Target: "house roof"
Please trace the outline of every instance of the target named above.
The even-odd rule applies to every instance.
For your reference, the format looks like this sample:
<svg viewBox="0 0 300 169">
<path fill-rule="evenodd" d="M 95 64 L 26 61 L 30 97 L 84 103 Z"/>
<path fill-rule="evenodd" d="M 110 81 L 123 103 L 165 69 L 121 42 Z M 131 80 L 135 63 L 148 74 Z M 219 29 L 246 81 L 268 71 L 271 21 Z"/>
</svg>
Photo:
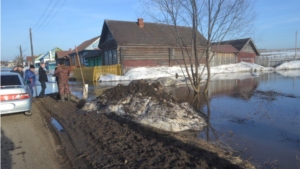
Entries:
<svg viewBox="0 0 300 169">
<path fill-rule="evenodd" d="M 87 58 L 88 58 L 100 56 L 101 52 L 101 50 L 97 49 L 99 50 L 96 50 L 89 52 L 85 55 L 82 57 Z"/>
<path fill-rule="evenodd" d="M 45 54 L 40 54 L 34 58 L 36 59 L 34 60 L 38 60 L 41 59 L 44 55 Z"/>
<path fill-rule="evenodd" d="M 91 39 L 85 41 L 78 46 L 77 47 L 77 51 L 80 52 L 84 50 L 90 45 L 94 43 L 94 42 L 100 38 L 100 36 L 96 36 L 98 37 L 95 37 Z M 70 53 L 76 53 L 76 49 L 75 49 Z"/>
<path fill-rule="evenodd" d="M 256 54 L 259 55 L 259 53 L 254 43 L 251 38 L 246 38 L 244 39 L 231 40 L 225 41 L 220 42 L 220 45 L 230 44 L 231 45 L 237 49 L 239 51 L 240 51 L 249 43 L 252 47 Z M 216 44 L 215 42 L 214 44 Z"/>
<path fill-rule="evenodd" d="M 239 51 L 231 45 L 229 44 L 226 44 L 222 45 L 212 45 L 211 47 L 212 51 L 216 52 L 225 53 L 238 53 Z"/>
<path fill-rule="evenodd" d="M 47 53 L 43 55 L 39 55 L 35 60 L 39 60 L 43 59 L 48 56 L 49 56 L 51 51 L 51 55 L 52 53 L 54 57 L 56 51 L 63 51 L 58 47 L 54 47 L 56 48 L 51 49 L 53 50 L 47 51 Z"/>
<path fill-rule="evenodd" d="M 32 56 L 27 56 L 26 59 L 28 62 L 32 62 L 33 59 Z"/>
<path fill-rule="evenodd" d="M 72 52 L 68 51 L 56 51 L 56 55 L 57 59 L 65 58 L 69 58 L 69 54 Z"/>
<path fill-rule="evenodd" d="M 172 25 L 154 23 L 144 22 L 144 26 L 142 27 L 139 26 L 138 22 L 120 21 L 109 20 L 105 20 L 103 25 L 99 47 L 103 46 L 104 42 L 111 40 L 110 37 L 106 37 L 110 32 L 113 37 L 118 45 L 160 45 L 173 46 L 177 46 L 176 31 L 175 27 Z M 192 28 L 188 27 L 178 26 L 177 29 L 185 45 L 189 46 L 192 42 Z M 206 39 L 198 32 L 199 41 L 201 46 L 206 46 Z"/>
</svg>

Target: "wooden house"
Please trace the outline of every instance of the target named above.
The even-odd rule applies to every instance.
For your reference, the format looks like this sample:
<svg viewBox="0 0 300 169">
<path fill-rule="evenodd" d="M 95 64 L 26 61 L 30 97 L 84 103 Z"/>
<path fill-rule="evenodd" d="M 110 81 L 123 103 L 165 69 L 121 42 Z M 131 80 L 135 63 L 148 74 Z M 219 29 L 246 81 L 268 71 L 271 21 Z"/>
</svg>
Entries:
<svg viewBox="0 0 300 169">
<path fill-rule="evenodd" d="M 57 51 L 55 54 L 55 56 L 56 64 L 62 61 L 64 64 L 70 66 L 70 57 L 69 55 L 72 51 L 72 49 L 69 49 L 69 51 Z"/>
<path fill-rule="evenodd" d="M 26 61 L 25 65 L 29 67 L 29 66 L 34 64 L 34 56 L 28 56 L 26 57 Z"/>
<path fill-rule="evenodd" d="M 60 48 L 57 47 L 53 48 L 54 49 L 48 51 L 44 54 L 43 55 L 39 55 L 39 56 L 35 58 L 35 63 L 46 62 L 51 62 L 55 61 L 55 53 L 58 51 L 62 51 Z"/>
<path fill-rule="evenodd" d="M 179 42 L 179 38 L 176 38 L 177 32 L 182 40 L 184 47 L 191 49 L 192 39 L 192 27 L 177 26 L 178 33 L 173 25 L 144 22 L 141 18 L 135 22 L 123 21 L 105 20 L 103 26 L 101 34 L 101 38 L 98 46 L 102 52 L 103 56 L 103 65 L 121 64 L 123 74 L 130 69 L 134 67 L 149 66 L 169 66 L 181 64 L 183 63 L 183 57 L 181 53 Z M 199 50 L 203 50 L 203 48 L 206 44 L 206 40 L 198 31 L 198 40 Z"/>
<path fill-rule="evenodd" d="M 87 67 L 100 66 L 102 65 L 102 51 L 98 50 L 100 49 L 96 49 L 92 51 L 91 51 L 82 57 L 86 60 L 85 61 Z"/>
<path fill-rule="evenodd" d="M 233 40 L 223 41 L 219 43 L 219 47 L 223 45 L 230 45 L 234 47 L 234 48 L 238 50 L 237 54 L 236 52 L 233 53 L 236 53 L 236 63 L 239 62 L 243 61 L 246 62 L 254 63 L 255 61 L 256 56 L 259 56 L 259 52 L 251 38 L 244 38 L 246 39 L 241 39 Z M 213 44 L 216 45 L 218 44 Z"/>
<path fill-rule="evenodd" d="M 239 51 L 231 45 L 230 44 L 216 45 L 214 43 L 211 47 L 211 51 L 213 52 L 213 57 L 210 63 L 212 65 L 210 66 L 215 66 L 228 64 L 237 63 L 237 55 Z"/>
<path fill-rule="evenodd" d="M 40 65 L 40 57 L 41 59 L 44 55 L 45 54 L 40 54 L 36 56 L 34 56 L 34 59 L 32 56 L 32 63 L 30 63 L 36 67 L 39 67 Z"/>
<path fill-rule="evenodd" d="M 77 59 L 76 50 L 75 48 L 69 55 L 70 57 L 70 65 L 73 65 L 77 67 L 79 66 L 78 59 L 79 57 L 80 61 L 80 65 L 85 66 L 89 66 L 88 58 L 93 58 L 95 60 L 102 60 L 101 55 L 95 55 L 93 54 L 98 53 L 94 50 L 99 50 L 98 47 L 99 42 L 100 38 L 100 36 L 98 36 L 91 39 L 85 41 L 78 46 L 77 47 L 78 55 L 79 55 Z M 86 57 L 85 57 L 86 55 L 90 56 L 90 57 Z M 91 54 L 93 56 L 91 57 Z"/>
<path fill-rule="evenodd" d="M 45 67 L 45 68 L 47 71 L 51 71 L 51 72 L 55 69 L 56 63 L 55 59 L 55 55 L 57 51 L 63 51 L 60 48 L 56 47 L 51 50 L 50 50 L 44 54 L 39 56 L 35 58 L 35 67 L 38 68 L 42 62 L 46 64 Z"/>
</svg>

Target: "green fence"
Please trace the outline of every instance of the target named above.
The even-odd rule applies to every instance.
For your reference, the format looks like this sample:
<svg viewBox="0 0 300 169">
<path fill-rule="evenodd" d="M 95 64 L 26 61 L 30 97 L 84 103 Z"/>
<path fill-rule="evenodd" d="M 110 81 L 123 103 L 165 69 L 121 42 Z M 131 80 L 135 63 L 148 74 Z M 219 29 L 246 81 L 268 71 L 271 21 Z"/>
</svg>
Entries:
<svg viewBox="0 0 300 169">
<path fill-rule="evenodd" d="M 115 64 L 117 65 L 100 66 L 90 67 L 82 67 L 82 71 L 83 75 L 85 81 L 89 82 L 93 82 L 98 81 L 100 76 L 110 74 L 121 75 L 121 65 L 119 64 Z M 80 68 L 76 68 L 72 71 L 74 72 L 74 77 L 77 79 L 82 79 Z"/>
</svg>

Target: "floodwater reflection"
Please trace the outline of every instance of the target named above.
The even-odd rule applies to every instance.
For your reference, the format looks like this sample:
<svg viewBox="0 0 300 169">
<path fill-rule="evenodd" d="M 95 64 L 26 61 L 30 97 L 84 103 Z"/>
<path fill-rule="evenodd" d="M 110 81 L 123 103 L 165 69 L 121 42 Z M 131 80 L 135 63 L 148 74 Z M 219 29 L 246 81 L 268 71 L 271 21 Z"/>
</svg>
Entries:
<svg viewBox="0 0 300 169">
<path fill-rule="evenodd" d="M 258 167 L 269 168 L 271 164 L 267 162 L 274 162 L 272 165 L 279 168 L 297 168 L 297 163 L 296 156 L 300 149 L 300 69 L 293 71 L 284 71 L 272 73 L 266 73 L 262 74 L 258 77 L 254 77 L 246 73 L 239 76 L 235 73 L 234 78 L 229 75 L 219 75 L 212 80 L 209 93 L 207 97 L 203 95 L 194 95 L 188 88 L 184 86 L 173 89 L 167 91 L 180 101 L 187 101 L 193 105 L 196 109 L 204 113 L 207 118 L 208 125 L 203 132 L 199 133 L 199 137 L 211 142 L 220 144 L 231 147 L 239 153 L 243 157 L 251 160 Z"/>
</svg>

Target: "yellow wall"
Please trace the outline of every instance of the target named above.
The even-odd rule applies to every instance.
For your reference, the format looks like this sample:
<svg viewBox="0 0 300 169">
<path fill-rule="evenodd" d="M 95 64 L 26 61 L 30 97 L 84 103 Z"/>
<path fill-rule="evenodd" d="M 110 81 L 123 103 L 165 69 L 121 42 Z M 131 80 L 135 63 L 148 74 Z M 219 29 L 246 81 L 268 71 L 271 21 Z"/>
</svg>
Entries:
<svg viewBox="0 0 300 169">
<path fill-rule="evenodd" d="M 100 66 L 90 67 L 82 67 L 82 71 L 85 82 L 93 82 L 98 81 L 100 76 L 104 75 L 109 74 L 121 75 L 121 65 L 119 64 L 115 64 L 117 65 Z M 80 68 L 76 68 L 72 71 L 74 72 L 74 76 L 77 80 L 82 79 L 82 77 L 81 73 Z"/>
</svg>

